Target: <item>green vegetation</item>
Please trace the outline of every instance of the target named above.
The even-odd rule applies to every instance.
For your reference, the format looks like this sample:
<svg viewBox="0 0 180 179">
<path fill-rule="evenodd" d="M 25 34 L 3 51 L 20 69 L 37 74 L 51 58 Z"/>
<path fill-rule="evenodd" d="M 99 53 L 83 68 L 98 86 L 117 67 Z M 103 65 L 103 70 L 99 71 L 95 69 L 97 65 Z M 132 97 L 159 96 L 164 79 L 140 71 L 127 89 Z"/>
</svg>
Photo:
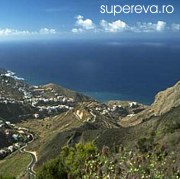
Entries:
<svg viewBox="0 0 180 179">
<path fill-rule="evenodd" d="M 140 138 L 137 143 L 137 146 L 140 151 L 140 152 L 145 153 L 151 150 L 152 150 L 155 145 L 153 142 L 153 138 L 152 137 L 148 138 L 143 137 L 145 138 Z"/>
<path fill-rule="evenodd" d="M 43 167 L 38 174 L 38 179 L 51 178 L 63 179 L 68 177 L 69 176 L 75 178 L 82 176 L 82 171 L 81 171 L 84 166 L 84 161 L 92 155 L 96 155 L 97 151 L 97 150 L 92 143 L 88 143 L 84 145 L 80 144 L 76 144 L 75 147 L 65 147 L 63 148 L 59 157 L 46 163 Z"/>
<path fill-rule="evenodd" d="M 0 161 L 0 177 L 1 175 L 4 176 L 17 176 L 15 177 L 23 176 L 26 172 L 27 166 L 31 160 L 31 159 L 30 155 L 25 154 L 23 153 L 17 152 L 9 156 L 3 160 Z M 0 178 L 1 179 L 1 176 Z"/>
<path fill-rule="evenodd" d="M 115 152 L 111 154 L 109 147 L 103 146 L 102 151 L 98 151 L 95 146 L 91 142 L 86 144 L 78 144 L 73 147 L 64 147 L 61 152 L 59 156 L 55 159 L 48 162 L 40 169 L 37 175 L 37 179 L 55 179 L 78 178 L 88 179 L 95 178 L 103 178 L 101 179 L 110 178 L 116 178 L 120 177 L 129 179 L 134 178 L 140 179 L 141 178 L 159 179 L 170 178 L 175 178 L 180 179 L 180 172 L 179 168 L 175 164 L 176 161 L 172 153 L 168 154 L 164 149 L 159 149 L 158 152 L 152 152 L 143 153 L 138 150 L 134 151 L 128 151 L 121 147 L 117 147 Z"/>
<path fill-rule="evenodd" d="M 15 179 L 15 177 L 6 176 L 2 175 L 0 175 L 0 179 Z"/>
<path fill-rule="evenodd" d="M 173 133 L 179 129 L 180 129 L 180 122 L 178 121 L 173 121 L 173 122 L 166 124 L 164 129 L 163 132 L 166 133 Z"/>
</svg>

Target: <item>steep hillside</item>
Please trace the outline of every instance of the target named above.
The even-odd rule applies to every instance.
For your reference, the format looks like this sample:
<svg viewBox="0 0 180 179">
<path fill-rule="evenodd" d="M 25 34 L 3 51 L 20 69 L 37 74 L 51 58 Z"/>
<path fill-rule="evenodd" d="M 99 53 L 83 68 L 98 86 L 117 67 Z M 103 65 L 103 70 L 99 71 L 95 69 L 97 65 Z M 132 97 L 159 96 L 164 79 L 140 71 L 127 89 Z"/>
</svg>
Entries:
<svg viewBox="0 0 180 179">
<path fill-rule="evenodd" d="M 150 152 L 156 152 L 163 148 L 167 153 L 174 152 L 177 159 L 175 164 L 180 165 L 179 155 L 180 143 L 180 82 L 164 91 L 157 94 L 154 102 L 151 106 L 147 106 L 135 102 L 127 101 L 111 101 L 106 104 L 101 103 L 83 95 L 57 85 L 53 84 L 34 86 L 25 83 L 23 79 L 16 77 L 14 73 L 4 70 L 0 70 L 0 117 L 2 117 L 0 129 L 0 134 L 2 147 L 10 144 L 6 139 L 5 133 L 8 126 L 4 125 L 8 123 L 11 127 L 8 131 L 12 130 L 14 132 L 19 129 L 11 122 L 16 122 L 18 126 L 33 132 L 33 142 L 27 146 L 27 150 L 36 152 L 38 160 L 35 167 L 36 171 L 45 162 L 58 156 L 63 146 L 74 146 L 78 143 L 82 143 L 93 142 L 99 150 L 105 145 L 110 147 L 110 150 L 114 150 L 118 146 L 122 146 L 130 150 L 137 150 L 143 153 Z"/>
<path fill-rule="evenodd" d="M 43 154 L 43 158 L 40 157 L 38 164 L 41 165 L 42 161 L 46 160 L 45 155 L 54 157 L 55 151 L 53 150 L 59 151 L 61 147 L 65 144 L 72 145 L 75 143 L 81 142 L 85 143 L 89 141 L 93 141 L 100 150 L 104 145 L 108 146 L 112 149 L 117 145 L 122 145 L 129 149 L 134 149 L 138 148 L 139 150 L 146 151 L 152 150 L 163 147 L 170 151 L 176 151 L 177 157 L 179 154 L 177 152 L 180 146 L 179 140 L 180 138 L 180 105 L 176 102 L 179 101 L 179 92 L 180 88 L 178 88 L 179 84 L 178 82 L 175 86 L 170 88 L 172 92 L 170 97 L 169 94 L 169 89 L 165 91 L 160 93 L 164 99 L 164 101 L 163 105 L 156 99 L 152 106 L 139 113 L 123 117 L 121 115 L 121 120 L 126 121 L 128 117 L 132 123 L 130 116 L 134 116 L 132 118 L 138 121 L 133 121 L 133 125 L 131 124 L 127 126 L 119 125 L 117 119 L 112 118 L 111 114 L 98 113 L 97 108 L 95 106 L 96 111 L 90 111 L 93 109 L 90 108 L 92 104 L 87 105 L 83 105 L 83 107 L 86 106 L 84 109 L 89 109 L 89 115 L 92 115 L 92 119 L 94 114 L 96 118 L 94 121 L 92 120 L 88 120 L 83 123 L 79 123 L 79 128 L 77 124 L 70 128 L 66 128 L 64 132 L 61 129 L 59 132 L 42 151 L 42 154 L 44 150 L 48 153 Z M 149 113 L 157 105 L 161 111 L 165 111 L 163 113 L 157 115 Z M 164 109 L 164 103 L 166 103 L 170 107 Z M 79 118 L 75 115 L 73 119 L 69 119 L 73 121 Z M 82 111 L 82 106 L 76 110 Z M 88 110 L 85 112 L 88 119 Z M 169 103 L 170 100 L 174 101 L 171 103 Z M 54 144 L 54 149 L 51 148 Z M 66 117 L 70 117 L 68 114 Z M 137 114 L 138 118 L 135 118 Z M 178 164 L 180 161 L 177 160 Z M 169 96 L 168 98 L 166 94 Z"/>
<path fill-rule="evenodd" d="M 102 104 L 88 97 L 74 91 L 69 90 L 55 84 L 51 84 L 35 86 L 25 83 L 24 79 L 16 77 L 12 71 L 0 70 L 0 116 L 2 120 L 0 122 L 0 159 L 3 159 L 27 144 L 31 139 L 33 142 L 29 147 L 28 145 L 30 151 L 35 151 L 38 156 L 38 161 L 36 166 L 40 166 L 47 160 L 56 157 L 63 146 L 68 145 L 72 146 L 76 143 L 94 140 L 103 132 L 107 129 L 119 128 L 119 124 L 117 122 L 120 116 L 124 117 L 138 112 L 144 110 L 146 106 L 132 102 L 126 102 L 126 105 L 120 105 L 120 102 L 112 102 L 108 104 Z"/>
<path fill-rule="evenodd" d="M 119 124 L 124 127 L 127 127 L 134 126 L 143 122 L 150 119 L 151 117 L 155 116 L 159 117 L 164 114 L 165 114 L 170 111 L 174 108 L 178 107 L 180 104 L 180 82 L 177 82 L 174 86 L 169 88 L 164 91 L 160 92 L 156 95 L 154 103 L 145 110 L 141 112 L 136 115 L 132 116 L 128 116 L 120 120 Z"/>
</svg>

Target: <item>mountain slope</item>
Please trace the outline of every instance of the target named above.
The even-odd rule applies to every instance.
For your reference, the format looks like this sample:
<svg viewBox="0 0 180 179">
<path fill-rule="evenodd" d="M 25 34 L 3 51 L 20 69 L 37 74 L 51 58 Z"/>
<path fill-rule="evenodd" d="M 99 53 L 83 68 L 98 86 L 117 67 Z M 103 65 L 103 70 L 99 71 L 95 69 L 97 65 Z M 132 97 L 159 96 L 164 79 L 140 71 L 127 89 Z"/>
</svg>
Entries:
<svg viewBox="0 0 180 179">
<path fill-rule="evenodd" d="M 77 143 L 85 143 L 91 141 L 100 149 L 105 145 L 110 147 L 112 151 L 117 145 L 121 145 L 129 149 L 137 149 L 143 152 L 151 151 L 153 152 L 163 147 L 169 152 L 174 151 L 177 158 L 179 158 L 180 140 L 180 82 L 164 91 L 157 94 L 154 103 L 150 106 L 141 105 L 135 102 L 125 101 L 127 102 L 117 101 L 112 101 L 106 104 L 103 104 L 90 98 L 78 93 L 53 84 L 34 86 L 26 84 L 23 80 L 16 77 L 14 73 L 4 70 L 0 70 L 0 95 L 1 99 L 0 104 L 0 116 L 7 120 L 18 122 L 18 125 L 33 131 L 35 140 L 28 146 L 27 150 L 32 151 L 36 151 L 38 157 L 38 161 L 36 164 L 36 169 L 42 166 L 42 164 L 52 158 L 56 158 L 64 145 L 73 146 Z M 2 132 L 3 140 L 5 140 L 3 128 Z M 177 165 L 180 165 L 179 159 L 177 161 Z"/>
<path fill-rule="evenodd" d="M 153 104 L 143 111 L 134 116 L 123 118 L 119 123 L 121 126 L 126 127 L 134 126 L 143 122 L 149 119 L 154 116 L 160 116 L 168 112 L 174 108 L 178 107 L 180 104 L 180 81 L 173 85 L 175 86 L 169 88 L 164 91 L 160 92 L 156 95 L 155 100 Z"/>
</svg>

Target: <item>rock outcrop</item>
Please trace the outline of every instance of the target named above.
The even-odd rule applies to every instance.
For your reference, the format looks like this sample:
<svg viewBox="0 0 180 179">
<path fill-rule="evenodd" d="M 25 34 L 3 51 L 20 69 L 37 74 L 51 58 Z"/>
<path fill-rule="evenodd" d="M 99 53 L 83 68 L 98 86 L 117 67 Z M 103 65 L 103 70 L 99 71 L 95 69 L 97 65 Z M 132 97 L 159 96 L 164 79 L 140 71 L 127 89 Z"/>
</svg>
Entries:
<svg viewBox="0 0 180 179">
<path fill-rule="evenodd" d="M 128 127 L 137 125 L 149 119 L 154 116 L 160 116 L 166 113 L 167 113 L 174 108 L 178 107 L 180 104 L 180 81 L 173 85 L 175 86 L 169 88 L 164 91 L 160 92 L 156 95 L 155 100 L 153 104 L 143 111 L 133 116 L 128 116 L 120 120 L 119 124 L 123 127 Z"/>
</svg>

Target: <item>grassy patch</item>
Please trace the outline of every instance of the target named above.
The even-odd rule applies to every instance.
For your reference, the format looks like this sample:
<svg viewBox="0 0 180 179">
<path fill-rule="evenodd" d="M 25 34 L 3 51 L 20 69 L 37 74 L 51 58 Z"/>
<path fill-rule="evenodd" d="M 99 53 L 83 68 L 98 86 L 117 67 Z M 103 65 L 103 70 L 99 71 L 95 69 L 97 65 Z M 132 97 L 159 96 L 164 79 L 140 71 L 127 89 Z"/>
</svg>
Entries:
<svg viewBox="0 0 180 179">
<path fill-rule="evenodd" d="M 19 151 L 15 153 L 8 157 L 3 160 L 0 161 L 0 175 L 12 176 L 12 175 L 16 177 L 23 176 L 26 172 L 27 167 L 31 160 L 31 156 L 27 154 L 21 153 Z"/>
</svg>

